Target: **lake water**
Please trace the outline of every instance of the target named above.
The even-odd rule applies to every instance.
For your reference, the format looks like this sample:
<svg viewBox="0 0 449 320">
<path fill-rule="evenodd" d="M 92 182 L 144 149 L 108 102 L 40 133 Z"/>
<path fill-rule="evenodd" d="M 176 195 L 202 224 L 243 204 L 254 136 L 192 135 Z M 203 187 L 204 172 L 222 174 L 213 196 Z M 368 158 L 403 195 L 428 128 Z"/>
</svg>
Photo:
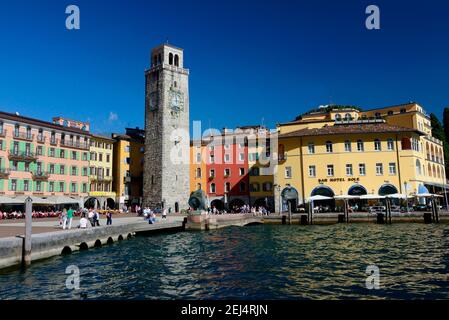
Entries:
<svg viewBox="0 0 449 320">
<path fill-rule="evenodd" d="M 135 238 L 100 248 L 52 258 L 35 263 L 25 272 L 17 271 L 0 274 L 0 299 L 134 299 L 388 299 L 449 299 L 449 225 L 401 224 L 388 225 L 364 224 L 342 224 L 326 226 L 300 226 L 264 225 L 229 228 L 205 232 L 183 232 Z M 70 290 L 66 288 L 66 267 L 76 265 L 80 271 L 80 290 Z M 366 285 L 366 269 L 368 265 L 378 266 L 380 273 L 380 289 L 367 290 Z"/>
</svg>

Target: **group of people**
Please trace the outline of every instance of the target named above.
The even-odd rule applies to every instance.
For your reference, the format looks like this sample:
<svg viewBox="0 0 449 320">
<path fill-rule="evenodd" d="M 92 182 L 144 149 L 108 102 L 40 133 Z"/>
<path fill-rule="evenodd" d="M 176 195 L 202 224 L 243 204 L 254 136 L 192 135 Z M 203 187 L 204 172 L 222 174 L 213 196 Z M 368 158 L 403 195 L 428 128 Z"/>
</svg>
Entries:
<svg viewBox="0 0 449 320">
<path fill-rule="evenodd" d="M 13 219 L 24 219 L 25 217 L 25 212 L 12 210 L 8 212 L 4 211 L 0 211 L 0 220 Z M 32 218 L 52 218 L 60 216 L 61 212 L 62 211 L 33 211 L 32 214 Z"/>
<path fill-rule="evenodd" d="M 85 229 L 89 227 L 93 227 L 100 226 L 100 215 L 97 210 L 92 208 L 88 209 L 85 208 L 80 211 L 80 219 L 79 223 L 78 228 Z M 67 227 L 67 229 L 71 229 L 73 217 L 76 211 L 69 207 L 69 210 L 64 209 L 61 213 L 60 218 L 60 224 L 64 231 Z M 106 218 L 107 220 L 106 225 L 112 225 L 112 212 L 108 211 L 106 214 Z"/>
<path fill-rule="evenodd" d="M 270 214 L 270 211 L 268 210 L 263 206 L 257 206 L 259 207 L 254 206 L 250 206 L 245 204 L 246 205 L 240 206 L 233 206 L 230 213 L 245 213 L 243 214 L 251 213 L 255 215 L 266 215 Z M 213 206 L 210 208 L 208 208 L 208 214 L 228 214 L 227 210 L 218 210 L 217 207 Z"/>
<path fill-rule="evenodd" d="M 145 207 L 142 211 L 143 216 L 145 220 L 148 220 L 149 224 L 153 224 L 156 223 L 156 215 L 155 211 L 151 210 L 151 208 L 147 207 Z M 167 217 L 167 209 L 163 209 L 161 213 L 162 219 L 166 219 Z"/>
</svg>

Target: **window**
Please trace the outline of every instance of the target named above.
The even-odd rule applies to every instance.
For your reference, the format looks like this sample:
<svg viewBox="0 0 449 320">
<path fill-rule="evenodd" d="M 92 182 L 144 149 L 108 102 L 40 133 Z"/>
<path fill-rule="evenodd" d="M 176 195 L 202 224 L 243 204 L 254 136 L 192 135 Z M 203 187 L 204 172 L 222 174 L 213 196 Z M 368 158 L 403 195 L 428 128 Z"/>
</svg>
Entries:
<svg viewBox="0 0 449 320">
<path fill-rule="evenodd" d="M 17 155 L 19 151 L 19 143 L 16 141 L 14 141 L 13 148 L 13 154 L 16 154 Z"/>
<path fill-rule="evenodd" d="M 54 192 L 54 182 L 49 182 L 48 189 L 49 192 Z"/>
<path fill-rule="evenodd" d="M 335 120 L 340 121 L 341 119 L 341 115 L 339 114 L 335 114 Z"/>
<path fill-rule="evenodd" d="M 273 184 L 270 182 L 266 182 L 262 184 L 263 191 L 272 191 Z"/>
<path fill-rule="evenodd" d="M 240 192 L 245 192 L 246 188 L 246 184 L 243 182 L 242 181 L 239 185 L 239 188 Z"/>
<path fill-rule="evenodd" d="M 215 169 L 211 169 L 210 172 L 210 177 L 215 177 Z"/>
<path fill-rule="evenodd" d="M 376 175 L 383 175 L 383 167 L 382 163 L 376 163 Z"/>
<path fill-rule="evenodd" d="M 201 178 L 202 174 L 201 168 L 197 168 L 196 171 L 196 178 Z"/>
<path fill-rule="evenodd" d="M 225 144 L 224 147 L 226 149 L 230 149 L 230 145 L 229 144 Z"/>
<path fill-rule="evenodd" d="M 3 140 L 0 140 L 0 150 L 3 150 Z"/>
<path fill-rule="evenodd" d="M 30 171 L 30 167 L 28 162 L 24 163 L 24 170 L 25 172 L 29 172 Z"/>
<path fill-rule="evenodd" d="M 352 118 L 351 114 L 347 113 L 345 115 L 345 120 L 348 121 L 352 120 Z"/>
<path fill-rule="evenodd" d="M 60 150 L 60 158 L 65 158 L 65 150 Z"/>
<path fill-rule="evenodd" d="M 71 170 L 71 174 L 72 176 L 76 176 L 77 172 L 77 168 L 73 166 L 72 166 Z"/>
<path fill-rule="evenodd" d="M 43 154 L 43 150 L 42 146 L 37 146 L 36 153 L 36 154 L 41 156 Z"/>
<path fill-rule="evenodd" d="M 87 158 L 87 153 L 85 152 L 83 152 L 82 156 L 82 160 L 85 161 L 89 160 Z"/>
<path fill-rule="evenodd" d="M 250 191 L 253 192 L 258 192 L 260 191 L 260 187 L 259 183 L 254 183 L 250 184 Z"/>
<path fill-rule="evenodd" d="M 393 111 L 391 110 L 389 111 L 388 112 L 387 114 L 390 116 L 393 115 Z"/>
<path fill-rule="evenodd" d="M 49 168 L 49 172 L 50 174 L 54 174 L 55 172 L 55 168 L 54 164 L 50 164 Z"/>
<path fill-rule="evenodd" d="M 229 154 L 225 154 L 225 162 L 228 163 L 230 162 L 230 155 Z"/>
<path fill-rule="evenodd" d="M 256 167 L 252 167 L 250 170 L 250 175 L 253 176 L 259 176 L 260 173 L 259 168 Z"/>
<path fill-rule="evenodd" d="M 103 160 L 103 154 L 101 153 L 99 153 L 99 161 L 102 162 Z"/>
<path fill-rule="evenodd" d="M 71 192 L 74 193 L 76 192 L 76 183 L 71 183 Z"/>
<path fill-rule="evenodd" d="M 225 192 L 230 192 L 231 187 L 230 189 L 230 183 L 228 182 L 226 182 L 224 186 L 225 188 Z"/>
<path fill-rule="evenodd" d="M 27 139 L 31 139 L 32 138 L 31 131 L 31 127 L 27 127 L 26 130 L 26 137 Z"/>
<path fill-rule="evenodd" d="M 286 167 L 285 168 L 285 178 L 289 178 L 288 179 L 292 177 L 292 170 L 290 166 Z"/>
<path fill-rule="evenodd" d="M 54 148 L 50 148 L 50 152 L 49 153 L 50 157 L 55 157 L 55 149 Z"/>
<path fill-rule="evenodd" d="M 352 176 L 353 174 L 353 168 L 352 164 L 346 164 L 346 175 L 348 176 Z"/>
<path fill-rule="evenodd" d="M 364 151 L 364 142 L 362 140 L 358 140 L 357 143 L 357 151 L 362 152 Z"/>
<path fill-rule="evenodd" d="M 31 147 L 30 143 L 26 143 L 25 148 L 25 153 L 26 155 L 30 155 L 31 153 Z"/>
<path fill-rule="evenodd" d="M 392 162 L 394 163 L 389 163 L 389 174 L 392 175 L 396 175 L 396 163 Z"/>
<path fill-rule="evenodd" d="M 374 147 L 375 151 L 381 151 L 381 143 L 379 139 L 375 139 L 374 142 Z"/>
<path fill-rule="evenodd" d="M 18 169 L 18 163 L 17 161 L 13 161 L 12 164 L 11 170 L 13 171 L 17 171 Z"/>
<path fill-rule="evenodd" d="M 82 193 L 87 193 L 87 184 L 85 183 L 83 183 L 82 188 Z"/>
<path fill-rule="evenodd" d="M 334 176 L 334 166 L 332 165 L 327 165 L 327 176 Z"/>
<path fill-rule="evenodd" d="M 72 151 L 72 159 L 75 160 L 77 159 L 77 155 L 76 151 Z"/>
<path fill-rule="evenodd" d="M 16 179 L 12 179 L 11 182 L 11 191 L 17 191 L 17 181 Z"/>
<path fill-rule="evenodd" d="M 244 153 L 240 153 L 239 155 L 239 159 L 240 161 L 244 161 Z"/>
<path fill-rule="evenodd" d="M 214 155 L 212 154 L 211 153 L 209 157 L 210 159 L 210 163 L 214 163 Z"/>
<path fill-rule="evenodd" d="M 245 169 L 243 168 L 239 168 L 239 174 L 240 176 L 244 176 L 245 174 Z"/>
<path fill-rule="evenodd" d="M 366 174 L 366 168 L 365 164 L 361 163 L 363 164 L 359 164 L 359 175 L 361 176 L 365 176 Z"/>
<path fill-rule="evenodd" d="M 387 141 L 387 148 L 389 151 L 393 151 L 394 149 L 394 144 L 393 139 L 389 138 Z"/>
<path fill-rule="evenodd" d="M 308 146 L 308 153 L 310 154 L 314 154 L 315 152 L 315 148 L 314 143 L 309 143 Z"/>
<path fill-rule="evenodd" d="M 110 154 L 107 154 L 106 157 L 106 162 L 109 163 L 110 161 Z"/>
<path fill-rule="evenodd" d="M 230 169 L 229 168 L 225 168 L 227 169 L 224 169 L 224 175 L 225 177 L 229 177 L 231 173 Z"/>
<path fill-rule="evenodd" d="M 29 191 L 29 181 L 28 180 L 24 180 L 24 191 Z"/>
<path fill-rule="evenodd" d="M 401 108 L 403 109 L 400 109 L 400 113 L 406 113 L 406 109 L 405 108 Z"/>
<path fill-rule="evenodd" d="M 65 167 L 66 166 L 62 165 L 60 167 L 60 174 L 63 175 L 65 174 Z"/>
<path fill-rule="evenodd" d="M 41 192 L 42 190 L 42 182 L 40 181 L 36 181 L 36 192 Z"/>
<path fill-rule="evenodd" d="M 327 141 L 326 144 L 326 152 L 328 153 L 332 153 L 333 151 L 333 146 L 331 141 Z"/>
<path fill-rule="evenodd" d="M 202 161 L 201 157 L 201 153 L 197 153 L 196 156 L 196 161 L 197 163 L 201 163 L 201 159 Z"/>
<path fill-rule="evenodd" d="M 83 167 L 83 171 L 82 174 L 83 176 L 87 176 L 88 174 L 88 168 L 87 167 Z"/>
<path fill-rule="evenodd" d="M 382 118 L 381 117 L 381 114 L 378 112 L 375 113 L 375 118 L 378 119 Z"/>
<path fill-rule="evenodd" d="M 14 136 L 17 137 L 19 136 L 20 130 L 20 125 L 16 124 L 14 128 Z"/>
<path fill-rule="evenodd" d="M 211 193 L 215 193 L 216 191 L 216 187 L 215 183 L 211 183 L 210 186 L 210 191 Z"/>
<path fill-rule="evenodd" d="M 124 149 L 124 151 L 128 153 L 129 151 L 130 153 L 130 146 L 128 145 L 126 145 Z"/>
<path fill-rule="evenodd" d="M 351 142 L 348 140 L 346 140 L 344 144 L 345 148 L 345 152 L 351 152 Z"/>
<path fill-rule="evenodd" d="M 316 166 L 314 165 L 310 165 L 309 168 L 309 177 L 316 177 Z"/>
</svg>

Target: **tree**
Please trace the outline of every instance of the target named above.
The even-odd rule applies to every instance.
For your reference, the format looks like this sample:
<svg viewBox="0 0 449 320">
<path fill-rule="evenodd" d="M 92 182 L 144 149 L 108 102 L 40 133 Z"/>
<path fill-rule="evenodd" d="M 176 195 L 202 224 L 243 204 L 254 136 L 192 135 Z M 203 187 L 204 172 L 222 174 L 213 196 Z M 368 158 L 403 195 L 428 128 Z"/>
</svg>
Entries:
<svg viewBox="0 0 449 320">
<path fill-rule="evenodd" d="M 449 173 L 449 145 L 445 132 L 449 126 L 446 126 L 444 129 L 439 120 L 435 114 L 431 113 L 430 115 L 432 130 L 432 136 L 442 141 L 443 143 L 443 149 L 444 153 L 445 165 L 446 174 Z M 447 107 L 444 112 L 444 114 L 449 113 L 449 110 L 447 111 L 446 112 Z M 449 117 L 449 114 L 448 115 L 445 117 Z M 448 120 L 449 122 L 449 119 L 445 119 Z"/>
<path fill-rule="evenodd" d="M 446 142 L 448 142 L 449 144 L 449 108 L 444 108 L 443 115 L 443 126 L 445 134 Z"/>
</svg>

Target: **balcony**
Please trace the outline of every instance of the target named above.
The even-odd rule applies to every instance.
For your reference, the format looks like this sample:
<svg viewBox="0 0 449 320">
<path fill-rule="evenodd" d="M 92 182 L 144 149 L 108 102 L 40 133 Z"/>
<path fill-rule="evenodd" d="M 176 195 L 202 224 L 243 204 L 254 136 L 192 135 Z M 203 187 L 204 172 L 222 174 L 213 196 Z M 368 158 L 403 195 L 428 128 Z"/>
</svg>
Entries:
<svg viewBox="0 0 449 320">
<path fill-rule="evenodd" d="M 30 151 L 22 151 L 22 152 L 15 150 L 10 150 L 8 156 L 10 160 L 22 161 L 29 162 L 33 162 L 37 160 L 37 158 L 36 154 Z"/>
<path fill-rule="evenodd" d="M 278 155 L 278 160 L 279 162 L 283 162 L 287 160 L 287 154 L 285 153 L 281 154 Z"/>
<path fill-rule="evenodd" d="M 70 141 L 62 140 L 60 142 L 61 146 L 71 147 L 81 149 L 89 149 L 89 144 L 85 142 L 74 141 Z"/>
<path fill-rule="evenodd" d="M 29 141 L 33 141 L 34 137 L 34 134 L 22 132 L 17 132 L 15 131 L 13 135 L 14 138 L 17 139 Z"/>
<path fill-rule="evenodd" d="M 8 168 L 0 168 L 0 178 L 5 179 L 7 179 L 9 177 L 10 173 L 10 169 Z"/>
<path fill-rule="evenodd" d="M 42 135 L 38 135 L 37 138 L 37 142 L 40 143 L 45 143 L 46 139 L 46 137 Z"/>
<path fill-rule="evenodd" d="M 113 180 L 112 176 L 95 175 L 90 175 L 89 178 L 92 181 L 105 182 L 109 182 Z"/>
<path fill-rule="evenodd" d="M 51 138 L 50 141 L 50 145 L 57 146 L 59 141 L 59 139 Z"/>
<path fill-rule="evenodd" d="M 6 138 L 7 130 L 3 129 L 2 129 L 0 131 L 0 137 L 4 138 L 5 136 Z"/>
<path fill-rule="evenodd" d="M 49 172 L 39 171 L 35 171 L 37 172 L 32 172 L 32 178 L 35 180 L 48 180 L 50 173 Z"/>
</svg>

